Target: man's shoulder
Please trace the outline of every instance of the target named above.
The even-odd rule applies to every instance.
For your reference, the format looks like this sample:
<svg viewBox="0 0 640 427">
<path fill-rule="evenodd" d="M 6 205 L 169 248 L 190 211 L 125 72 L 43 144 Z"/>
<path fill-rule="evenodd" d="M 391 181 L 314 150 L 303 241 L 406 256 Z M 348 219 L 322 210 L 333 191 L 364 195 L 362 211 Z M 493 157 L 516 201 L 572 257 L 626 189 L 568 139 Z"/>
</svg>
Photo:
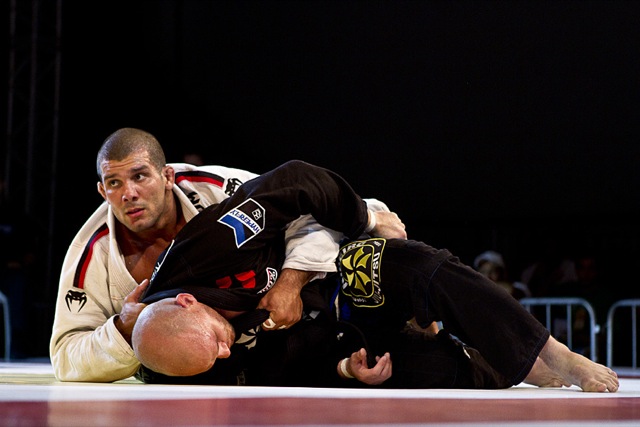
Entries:
<svg viewBox="0 0 640 427">
<path fill-rule="evenodd" d="M 90 217 L 78 231 L 70 245 L 65 258 L 65 264 L 69 265 L 64 269 L 65 277 L 71 279 L 70 286 L 77 288 L 84 288 L 84 284 L 88 271 L 89 265 L 107 265 L 107 259 L 109 255 L 109 238 L 110 230 L 108 224 L 108 205 L 104 202 Z M 93 260 L 99 260 L 97 264 Z M 77 264 L 72 268 L 71 264 Z"/>
<path fill-rule="evenodd" d="M 234 194 L 238 187 L 247 181 L 258 175 L 248 171 L 217 165 L 198 166 L 182 163 L 171 164 L 175 171 L 175 182 L 177 186 L 191 201 L 191 203 L 197 206 L 202 202 L 205 206 L 211 203 L 218 203 L 223 199 Z"/>
<path fill-rule="evenodd" d="M 109 206 L 106 202 L 102 202 L 85 222 L 82 226 L 78 232 L 77 237 L 84 236 L 89 236 L 93 234 L 100 229 L 107 228 L 108 221 L 109 215 Z"/>
<path fill-rule="evenodd" d="M 254 173 L 243 169 L 220 165 L 204 165 L 198 166 L 185 163 L 170 163 L 169 166 L 172 166 L 177 174 L 202 173 L 207 173 L 218 174 L 224 177 L 229 177 L 240 176 L 245 177 L 249 176 L 253 177 L 258 175 Z"/>
<path fill-rule="evenodd" d="M 107 203 L 103 202 L 84 223 L 76 235 L 74 241 L 85 244 L 90 240 L 94 240 L 99 236 L 104 236 L 108 234 L 108 218 L 109 212 Z"/>
</svg>

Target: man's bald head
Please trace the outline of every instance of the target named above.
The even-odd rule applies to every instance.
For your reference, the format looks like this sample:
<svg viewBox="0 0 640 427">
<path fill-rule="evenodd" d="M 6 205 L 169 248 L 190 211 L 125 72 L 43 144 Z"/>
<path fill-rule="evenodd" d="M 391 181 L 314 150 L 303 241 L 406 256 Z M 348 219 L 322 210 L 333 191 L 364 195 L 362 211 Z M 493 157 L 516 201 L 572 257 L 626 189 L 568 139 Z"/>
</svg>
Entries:
<svg viewBox="0 0 640 427">
<path fill-rule="evenodd" d="M 229 357 L 229 346 L 233 339 L 227 335 L 233 328 L 214 310 L 200 303 L 190 294 L 180 294 L 176 297 L 163 299 L 144 308 L 138 317 L 132 333 L 132 345 L 137 358 L 146 367 L 156 372 L 170 376 L 191 376 L 210 370 L 217 358 Z"/>
</svg>

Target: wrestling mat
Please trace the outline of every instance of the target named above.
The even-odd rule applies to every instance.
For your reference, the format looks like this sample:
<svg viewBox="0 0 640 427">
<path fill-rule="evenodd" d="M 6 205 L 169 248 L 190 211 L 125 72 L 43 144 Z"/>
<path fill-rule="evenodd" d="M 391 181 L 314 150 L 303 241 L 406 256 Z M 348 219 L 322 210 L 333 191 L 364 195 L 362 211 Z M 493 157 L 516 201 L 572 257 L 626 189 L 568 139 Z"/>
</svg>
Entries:
<svg viewBox="0 0 640 427">
<path fill-rule="evenodd" d="M 453 390 L 431 389 L 410 390 L 346 389 L 204 386 L 147 385 L 132 378 L 114 383 L 57 383 L 49 363 L 0 363 L 0 426 L 211 426 L 441 426 L 445 427 L 460 426 L 476 427 L 515 426 L 547 427 L 640 426 L 640 376 L 621 376 L 619 393 L 584 393 L 577 388 L 547 389 L 521 385 L 504 390 Z"/>
</svg>

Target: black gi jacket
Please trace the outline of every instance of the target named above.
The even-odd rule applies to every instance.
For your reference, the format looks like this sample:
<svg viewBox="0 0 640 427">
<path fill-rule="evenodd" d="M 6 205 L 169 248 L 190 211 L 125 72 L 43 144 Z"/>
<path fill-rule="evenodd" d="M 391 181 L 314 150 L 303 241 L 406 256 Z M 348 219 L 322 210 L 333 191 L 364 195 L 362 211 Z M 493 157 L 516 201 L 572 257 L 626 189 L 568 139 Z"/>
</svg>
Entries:
<svg viewBox="0 0 640 427">
<path fill-rule="evenodd" d="M 306 317 L 287 331 L 259 332 L 259 325 L 268 318 L 267 310 L 255 310 L 258 302 L 276 281 L 284 260 L 284 230 L 287 224 L 305 214 L 311 214 L 321 225 L 343 233 L 347 237 L 356 238 L 363 234 L 368 222 L 367 205 L 340 176 L 328 170 L 300 161 L 290 161 L 275 169 L 241 185 L 233 196 L 217 205 L 208 207 L 184 226 L 172 244 L 159 259 L 150 284 L 142 301 L 147 304 L 183 292 L 191 293 L 201 302 L 215 308 L 248 312 L 230 321 L 237 332 L 231 358 L 218 360 L 210 372 L 197 377 L 181 378 L 163 377 L 142 368 L 141 377 L 147 382 L 236 383 L 238 375 L 248 384 L 289 385 L 318 384 L 326 381 L 328 376 L 337 378 L 332 346 L 335 340 L 334 323 L 329 319 L 327 302 L 321 297 L 314 281 L 304 288 L 302 294 Z M 257 346 L 253 341 L 257 332 L 260 336 Z M 305 375 L 300 375 L 300 369 L 306 369 Z"/>
</svg>

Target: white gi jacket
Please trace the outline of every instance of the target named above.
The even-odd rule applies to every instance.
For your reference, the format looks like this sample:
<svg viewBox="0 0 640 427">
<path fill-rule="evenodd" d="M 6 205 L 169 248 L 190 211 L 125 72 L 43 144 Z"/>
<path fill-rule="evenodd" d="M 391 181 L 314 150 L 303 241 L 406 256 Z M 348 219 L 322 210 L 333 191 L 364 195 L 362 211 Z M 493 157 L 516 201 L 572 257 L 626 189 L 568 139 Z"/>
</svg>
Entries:
<svg viewBox="0 0 640 427">
<path fill-rule="evenodd" d="M 50 346 L 50 356 L 56 378 L 61 381 L 111 382 L 127 378 L 135 374 L 140 365 L 132 349 L 115 327 L 114 318 L 121 311 L 124 299 L 138 284 L 126 269 L 124 258 L 112 232 L 116 220 L 108 204 L 104 202 L 85 223 L 74 238 L 65 257 L 61 273 Z M 176 184 L 173 190 L 180 201 L 185 218 L 188 222 L 201 210 L 228 197 L 242 183 L 258 175 L 247 171 L 219 166 L 195 166 L 181 163 L 172 165 L 176 172 Z M 291 223 L 286 234 L 286 260 L 283 267 L 308 271 L 331 272 L 336 270 L 334 262 L 338 249 L 339 233 L 320 227 L 309 215 Z M 372 210 L 388 210 L 385 205 L 371 198 L 368 203 Z"/>
</svg>

